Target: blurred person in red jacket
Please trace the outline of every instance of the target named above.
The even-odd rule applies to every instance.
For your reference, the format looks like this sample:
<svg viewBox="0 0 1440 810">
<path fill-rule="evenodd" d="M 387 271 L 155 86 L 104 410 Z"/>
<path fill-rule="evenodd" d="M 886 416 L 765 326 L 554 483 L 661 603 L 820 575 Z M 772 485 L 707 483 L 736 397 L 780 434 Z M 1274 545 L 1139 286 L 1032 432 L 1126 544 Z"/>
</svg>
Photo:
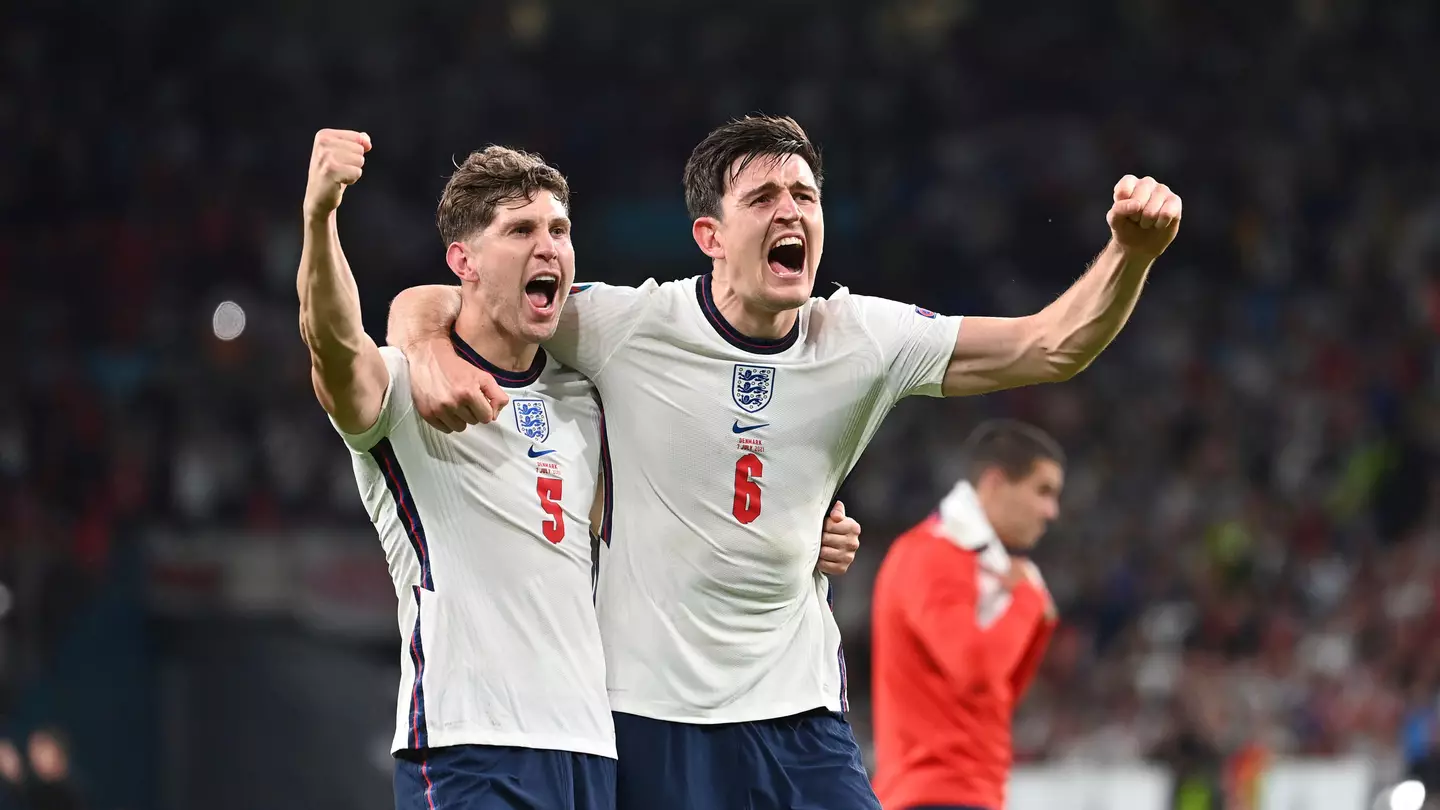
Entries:
<svg viewBox="0 0 1440 810">
<path fill-rule="evenodd" d="M 1064 454 L 1055 440 L 1035 426 L 1000 419 L 980 425 L 966 442 L 966 475 L 942 501 L 937 512 L 896 540 L 887 554 L 875 586 L 872 629 L 874 714 L 877 767 L 874 786 L 886 810 L 1002 810 L 1012 758 L 1011 729 L 1013 711 L 1039 666 L 1057 618 L 1054 604 L 1033 562 L 1010 554 L 1030 551 L 1056 517 L 1064 476 Z"/>
</svg>

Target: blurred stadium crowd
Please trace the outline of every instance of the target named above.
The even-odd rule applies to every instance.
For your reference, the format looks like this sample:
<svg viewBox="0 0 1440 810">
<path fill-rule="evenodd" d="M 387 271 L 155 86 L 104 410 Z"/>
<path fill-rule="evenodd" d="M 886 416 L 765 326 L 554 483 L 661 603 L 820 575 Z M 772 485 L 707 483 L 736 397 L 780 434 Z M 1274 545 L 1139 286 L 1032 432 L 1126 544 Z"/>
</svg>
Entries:
<svg viewBox="0 0 1440 810">
<path fill-rule="evenodd" d="M 367 129 L 376 147 L 339 220 L 373 333 L 380 339 L 388 300 L 404 286 L 447 279 L 430 213 L 453 157 L 493 141 L 539 151 L 571 177 L 580 278 L 627 283 L 705 271 L 689 237 L 678 178 L 690 146 L 722 119 L 756 109 L 793 114 L 826 149 L 829 249 L 821 280 L 955 314 L 1025 314 L 1060 292 L 1101 246 L 1111 185 L 1124 172 L 1156 175 L 1185 195 L 1186 223 L 1126 331 L 1093 368 L 1071 383 L 960 402 L 908 402 L 895 413 L 842 494 L 865 528 L 861 559 L 839 587 L 858 727 L 866 734 L 868 588 L 889 539 L 925 514 L 958 474 L 956 446 L 979 417 L 1007 413 L 1052 430 L 1072 457 L 1062 519 L 1038 555 L 1065 621 L 1016 729 L 1023 757 L 1107 761 L 1155 758 L 1217 791 L 1272 753 L 1366 753 L 1398 772 L 1429 772 L 1440 748 L 1440 163 L 1440 111 L 1431 91 L 1440 6 L 1425 0 L 1276 0 L 1243 6 L 1133 0 L 1079 4 L 945 0 L 628 7 L 545 0 L 356 7 L 352 4 L 80 3 L 0 10 L 0 138 L 9 167 L 0 173 L 0 334 L 10 350 L 11 382 L 0 391 L 0 681 L 14 739 L 52 718 L 26 704 L 75 622 L 149 531 L 369 531 L 342 448 L 313 399 L 294 317 L 299 208 L 311 135 L 323 125 Z M 247 319 L 239 339 L 217 340 L 210 315 L 222 300 L 239 302 Z"/>
</svg>

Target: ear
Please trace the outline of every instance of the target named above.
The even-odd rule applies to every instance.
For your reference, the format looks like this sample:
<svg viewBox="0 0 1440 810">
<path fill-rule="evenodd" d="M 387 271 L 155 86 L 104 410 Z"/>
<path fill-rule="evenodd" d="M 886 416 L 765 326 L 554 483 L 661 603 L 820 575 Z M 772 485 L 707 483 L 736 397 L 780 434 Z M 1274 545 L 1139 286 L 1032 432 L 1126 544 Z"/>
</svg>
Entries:
<svg viewBox="0 0 1440 810">
<path fill-rule="evenodd" d="M 725 252 L 719 236 L 720 221 L 713 217 L 702 217 L 695 220 L 692 225 L 692 236 L 702 252 L 711 259 L 725 259 Z"/>
<path fill-rule="evenodd" d="M 471 264 L 468 254 L 464 246 L 459 242 L 452 242 L 447 249 L 446 256 L 446 263 L 455 275 L 463 281 L 472 282 L 477 280 L 478 275 L 475 269 Z"/>
<path fill-rule="evenodd" d="M 976 493 L 987 493 L 995 491 L 1002 483 L 1009 483 L 1004 472 L 998 465 L 991 465 L 982 470 L 975 485 Z"/>
</svg>

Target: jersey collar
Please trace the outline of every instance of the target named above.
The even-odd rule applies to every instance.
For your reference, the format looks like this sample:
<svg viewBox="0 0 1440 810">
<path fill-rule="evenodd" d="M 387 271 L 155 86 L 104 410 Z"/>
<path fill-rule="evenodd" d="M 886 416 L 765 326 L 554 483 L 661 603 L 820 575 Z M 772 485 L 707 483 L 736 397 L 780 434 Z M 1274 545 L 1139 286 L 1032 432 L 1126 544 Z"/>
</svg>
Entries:
<svg viewBox="0 0 1440 810">
<path fill-rule="evenodd" d="M 488 361 L 471 347 L 452 329 L 451 334 L 451 341 L 458 355 L 470 363 L 492 375 L 498 384 L 506 388 L 521 388 L 531 385 L 537 381 L 546 364 L 546 354 L 543 349 L 536 352 L 535 358 L 528 370 L 521 372 L 507 370 L 499 367 Z"/>
<path fill-rule="evenodd" d="M 800 329 L 798 316 L 793 327 L 786 335 L 779 338 L 759 338 L 746 336 L 726 320 L 715 303 L 712 290 L 712 275 L 707 273 L 697 278 L 696 287 L 696 295 L 700 308 L 706 319 L 715 331 L 729 344 L 744 351 L 757 354 L 778 354 L 788 349 L 796 343 Z"/>
<path fill-rule="evenodd" d="M 942 501 L 939 508 L 940 534 L 955 545 L 968 551 L 977 552 L 988 568 L 997 573 L 1004 573 L 1010 566 L 1010 557 L 1003 544 L 983 510 L 974 487 L 967 481 L 962 479 Z"/>
</svg>

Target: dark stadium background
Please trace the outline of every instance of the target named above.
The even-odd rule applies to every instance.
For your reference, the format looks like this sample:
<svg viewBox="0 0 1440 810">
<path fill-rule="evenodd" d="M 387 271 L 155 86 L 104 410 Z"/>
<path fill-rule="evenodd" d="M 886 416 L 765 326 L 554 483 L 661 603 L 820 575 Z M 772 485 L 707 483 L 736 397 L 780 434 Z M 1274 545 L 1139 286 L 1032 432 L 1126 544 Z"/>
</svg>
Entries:
<svg viewBox="0 0 1440 810">
<path fill-rule="evenodd" d="M 55 728 L 72 751 L 74 780 L 94 810 L 385 809 L 397 663 L 392 590 L 339 443 L 310 393 L 294 298 L 300 204 L 312 132 L 327 125 L 368 130 L 376 146 L 339 219 L 376 338 L 391 297 L 406 285 L 448 279 L 431 215 L 452 158 L 494 141 L 540 151 L 572 180 L 580 278 L 628 283 L 704 272 L 681 205 L 680 170 L 691 146 L 718 122 L 754 110 L 795 115 L 826 150 L 828 249 L 821 280 L 951 313 L 1026 314 L 1061 292 L 1103 243 L 1110 188 L 1123 173 L 1154 174 L 1185 197 L 1185 224 L 1125 332 L 1093 368 L 1071 383 L 960 401 L 909 401 L 897 410 L 842 493 L 865 527 L 861 557 L 838 591 L 858 732 L 868 743 L 868 585 L 891 537 L 925 514 L 957 476 L 957 442 L 983 416 L 1031 419 L 1059 436 L 1073 458 L 1062 520 L 1038 556 L 1065 620 L 1016 728 L 1025 761 L 1163 764 L 1192 807 L 1235 807 L 1263 757 L 1364 755 L 1379 785 L 1432 771 L 1440 677 L 1440 160 L 1440 5 L 1427 0 L 1188 3 L 1171 0 L 907 0 L 696 4 L 567 1 L 5 3 L 0 18 L 0 327 L 9 372 L 0 394 L 0 734 L 23 750 L 33 729 Z"/>
</svg>

